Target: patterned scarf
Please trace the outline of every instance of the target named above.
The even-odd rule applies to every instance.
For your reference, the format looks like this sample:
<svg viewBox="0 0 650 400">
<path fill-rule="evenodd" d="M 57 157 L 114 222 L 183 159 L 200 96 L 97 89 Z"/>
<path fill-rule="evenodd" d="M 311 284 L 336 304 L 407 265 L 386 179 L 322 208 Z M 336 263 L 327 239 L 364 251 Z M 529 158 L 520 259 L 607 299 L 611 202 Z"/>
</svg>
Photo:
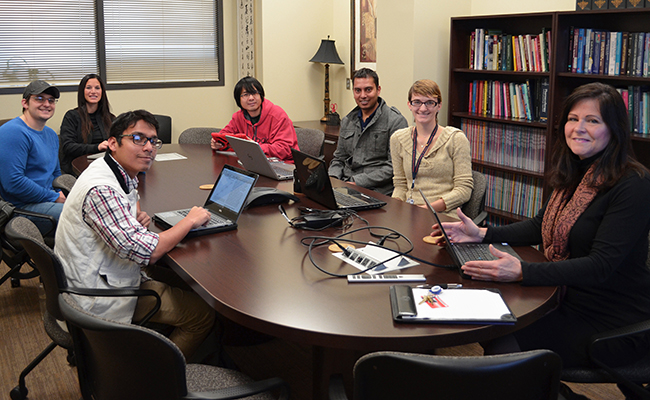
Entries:
<svg viewBox="0 0 650 400">
<path fill-rule="evenodd" d="M 570 231 L 577 220 L 593 200 L 599 191 L 596 188 L 586 185 L 591 179 L 595 167 L 593 164 L 585 174 L 572 196 L 569 190 L 554 191 L 548 204 L 542 222 L 542 234 L 544 254 L 551 261 L 560 261 L 569 258 L 568 241 Z"/>
</svg>

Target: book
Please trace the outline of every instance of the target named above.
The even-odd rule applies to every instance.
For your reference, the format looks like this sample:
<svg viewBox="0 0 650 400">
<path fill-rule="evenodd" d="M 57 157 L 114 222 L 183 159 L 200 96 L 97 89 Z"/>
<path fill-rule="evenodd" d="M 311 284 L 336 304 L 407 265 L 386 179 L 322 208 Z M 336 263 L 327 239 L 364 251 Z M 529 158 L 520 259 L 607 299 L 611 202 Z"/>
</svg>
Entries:
<svg viewBox="0 0 650 400">
<path fill-rule="evenodd" d="M 616 75 L 615 69 L 616 65 L 616 54 L 617 40 L 618 32 L 609 32 L 610 41 L 609 39 L 608 66 L 607 75 L 612 75 L 610 76 Z"/>
<path fill-rule="evenodd" d="M 576 11 L 580 11 L 591 10 L 592 8 L 592 0 L 576 0 Z"/>
<path fill-rule="evenodd" d="M 607 10 L 608 8 L 608 1 L 606 0 L 592 0 L 592 10 Z"/>
<path fill-rule="evenodd" d="M 575 45 L 575 28 L 570 26 L 569 31 L 568 56 L 567 72 L 573 72 L 573 65 L 575 65 L 576 60 L 573 58 L 577 56 Z"/>
<path fill-rule="evenodd" d="M 590 73 L 592 68 L 593 58 L 593 40 L 594 38 L 592 29 L 588 28 L 585 31 L 585 45 L 584 43 L 585 49 L 584 63 L 583 72 L 585 73 Z"/>
<path fill-rule="evenodd" d="M 603 32 L 595 29 L 594 34 L 594 48 L 592 56 L 593 60 L 591 72 L 593 74 L 599 74 L 600 57 L 601 47 L 602 36 Z"/>
<path fill-rule="evenodd" d="M 626 0 L 609 0 L 608 9 L 622 9 L 626 8 Z"/>
<path fill-rule="evenodd" d="M 629 32 L 623 32 L 622 35 L 621 53 L 620 58 L 620 70 L 619 75 L 626 75 L 627 73 L 627 61 L 628 57 L 627 56 L 628 52 Z"/>
<path fill-rule="evenodd" d="M 577 57 L 576 62 L 576 67 L 574 72 L 579 73 L 583 73 L 584 61 L 584 54 L 585 32 L 585 28 L 579 28 L 578 31 Z"/>
<path fill-rule="evenodd" d="M 643 8 L 644 6 L 644 0 L 627 0 L 626 3 L 626 8 Z"/>
<path fill-rule="evenodd" d="M 548 122 L 548 99 L 550 86 L 548 78 L 541 79 L 540 100 L 540 111 L 539 118 L 541 122 Z"/>
<path fill-rule="evenodd" d="M 608 43 L 607 41 L 609 36 L 607 31 L 603 31 L 601 35 L 599 66 L 599 74 L 605 74 L 606 69 L 607 51 L 608 47 Z"/>
<path fill-rule="evenodd" d="M 623 38 L 622 32 L 617 32 L 616 35 L 616 48 L 614 60 L 615 65 L 614 70 L 614 75 L 620 75 L 621 51 L 622 53 L 622 36 Z"/>
</svg>

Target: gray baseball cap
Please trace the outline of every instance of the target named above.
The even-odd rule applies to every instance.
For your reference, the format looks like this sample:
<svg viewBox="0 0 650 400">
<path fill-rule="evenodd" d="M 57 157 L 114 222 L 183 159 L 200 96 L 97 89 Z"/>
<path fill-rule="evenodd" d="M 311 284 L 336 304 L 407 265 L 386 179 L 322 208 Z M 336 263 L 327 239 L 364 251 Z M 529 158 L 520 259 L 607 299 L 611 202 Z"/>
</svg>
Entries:
<svg viewBox="0 0 650 400">
<path fill-rule="evenodd" d="M 30 83 L 25 89 L 23 95 L 23 99 L 28 99 L 32 95 L 37 95 L 43 93 L 49 94 L 58 99 L 60 97 L 60 93 L 59 89 L 53 86 L 42 80 L 35 80 Z"/>
</svg>

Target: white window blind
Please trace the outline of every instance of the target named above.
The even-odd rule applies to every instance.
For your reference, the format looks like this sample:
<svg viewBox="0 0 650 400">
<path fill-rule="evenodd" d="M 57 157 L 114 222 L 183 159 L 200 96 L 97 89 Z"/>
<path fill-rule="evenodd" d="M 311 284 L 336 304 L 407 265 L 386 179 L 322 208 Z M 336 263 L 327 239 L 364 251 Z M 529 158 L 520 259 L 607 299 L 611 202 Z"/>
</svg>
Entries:
<svg viewBox="0 0 650 400">
<path fill-rule="evenodd" d="M 219 64 L 217 44 L 217 20 L 215 0 L 103 0 L 105 45 L 106 57 L 106 79 L 108 84 L 125 83 L 219 81 Z"/>
<path fill-rule="evenodd" d="M 56 85 L 77 84 L 85 74 L 98 71 L 97 35 L 94 0 L 1 0 L 0 5 L 0 88 L 23 87 L 30 81 L 36 79 L 43 79 Z"/>
</svg>

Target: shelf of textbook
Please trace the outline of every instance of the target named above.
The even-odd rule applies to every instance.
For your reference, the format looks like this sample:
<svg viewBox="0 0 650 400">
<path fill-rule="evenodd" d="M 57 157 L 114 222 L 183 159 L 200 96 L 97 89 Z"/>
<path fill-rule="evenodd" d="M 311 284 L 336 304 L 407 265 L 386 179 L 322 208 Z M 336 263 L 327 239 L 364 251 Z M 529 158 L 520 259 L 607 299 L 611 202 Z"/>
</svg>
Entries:
<svg viewBox="0 0 650 400">
<path fill-rule="evenodd" d="M 553 142 L 564 100 L 574 88 L 598 80 L 616 87 L 624 98 L 630 111 L 634 151 L 641 162 L 650 167 L 650 133 L 643 133 L 650 130 L 650 64 L 650 42 L 650 8 L 600 11 L 579 11 L 494 15 L 451 18 L 450 71 L 448 101 L 448 124 L 462 128 L 472 143 L 473 167 L 488 176 L 488 211 L 491 219 L 503 224 L 535 215 L 535 206 L 550 196 L 550 189 L 544 178 L 544 165 L 548 165 Z M 588 51 L 592 59 L 586 58 L 588 69 L 585 74 L 585 54 L 583 48 L 581 73 L 573 69 L 573 45 L 576 28 L 591 32 L 602 32 L 600 41 L 613 35 L 604 32 L 628 32 L 621 35 L 621 60 L 632 40 L 636 39 L 636 56 L 630 54 L 622 64 L 631 66 L 630 59 L 637 59 L 636 70 L 621 69 L 619 59 L 618 71 L 601 68 L 599 55 L 597 70 L 593 61 L 593 50 Z M 514 114 L 513 103 L 508 104 L 507 99 L 515 100 L 506 89 L 519 84 L 524 95 L 529 88 L 530 115 Z M 530 54 L 529 59 L 521 62 L 527 68 L 517 68 L 514 61 L 508 60 L 508 52 L 521 45 L 519 57 Z M 544 82 L 546 93 L 541 97 L 538 82 Z M 546 118 L 540 112 L 545 98 Z M 538 146 L 532 153 L 528 152 L 532 142 Z M 628 45 L 624 53 L 622 43 L 625 36 Z M 510 58 L 516 61 L 517 53 L 510 53 Z M 470 124 L 476 132 L 468 132 Z M 531 158 L 535 167 L 530 171 Z M 532 57 L 534 49 L 539 51 Z M 522 102 L 524 112 L 527 105 Z"/>
</svg>

